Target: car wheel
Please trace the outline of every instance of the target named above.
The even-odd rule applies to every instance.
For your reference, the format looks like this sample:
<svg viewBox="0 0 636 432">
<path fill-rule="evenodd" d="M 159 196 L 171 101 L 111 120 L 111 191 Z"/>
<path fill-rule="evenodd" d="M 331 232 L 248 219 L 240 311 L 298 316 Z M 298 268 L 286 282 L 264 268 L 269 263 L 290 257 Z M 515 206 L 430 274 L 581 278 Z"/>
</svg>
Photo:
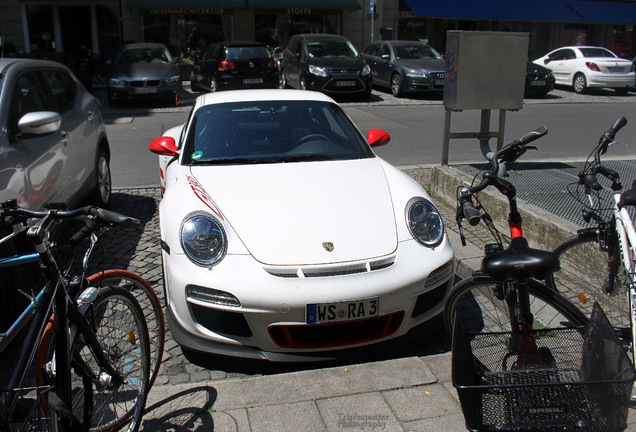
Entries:
<svg viewBox="0 0 636 432">
<path fill-rule="evenodd" d="M 210 78 L 210 92 L 215 92 L 218 90 L 217 86 L 217 82 L 215 78 L 213 77 L 214 78 Z"/>
<path fill-rule="evenodd" d="M 107 207 L 110 202 L 112 182 L 111 179 L 111 173 L 109 165 L 109 161 L 106 153 L 101 147 L 98 151 L 95 169 L 96 181 L 96 186 L 94 192 L 93 200 L 96 205 L 100 207 Z"/>
<path fill-rule="evenodd" d="M 299 88 L 303 90 L 305 90 L 307 89 L 306 78 L 303 76 L 302 75 L 299 79 Z"/>
<path fill-rule="evenodd" d="M 580 73 L 579 73 L 575 75 L 573 82 L 574 91 L 578 94 L 582 94 L 586 91 L 587 87 L 586 79 L 584 75 Z"/>
<path fill-rule="evenodd" d="M 190 76 L 190 87 L 193 92 L 200 92 L 201 90 L 197 83 L 196 82 L 194 71 L 191 71 Z"/>
<path fill-rule="evenodd" d="M 402 80 L 399 74 L 394 74 L 391 78 L 391 91 L 393 96 L 396 97 L 402 97 L 403 93 L 402 88 Z"/>
</svg>

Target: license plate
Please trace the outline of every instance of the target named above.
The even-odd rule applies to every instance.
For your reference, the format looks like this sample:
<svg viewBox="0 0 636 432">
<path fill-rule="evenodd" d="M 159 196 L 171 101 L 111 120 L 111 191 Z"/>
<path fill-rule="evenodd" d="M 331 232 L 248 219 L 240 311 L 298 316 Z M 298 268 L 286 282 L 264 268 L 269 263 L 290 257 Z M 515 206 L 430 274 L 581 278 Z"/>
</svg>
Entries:
<svg viewBox="0 0 636 432">
<path fill-rule="evenodd" d="M 334 84 L 338 87 L 351 87 L 356 86 L 356 82 L 354 81 L 338 81 Z"/>
<path fill-rule="evenodd" d="M 354 301 L 333 303 L 309 304 L 306 307 L 306 324 L 330 323 L 355 320 L 369 318 L 378 316 L 379 308 L 379 298 L 371 298 L 367 299 Z"/>
<path fill-rule="evenodd" d="M 544 86 L 546 85 L 546 81 L 544 80 L 539 80 L 537 81 L 530 81 L 530 86 Z"/>
<path fill-rule="evenodd" d="M 623 72 L 623 67 L 608 67 L 609 72 Z"/>
<path fill-rule="evenodd" d="M 140 88 L 135 88 L 135 93 L 138 94 L 146 94 L 157 93 L 157 88 L 155 87 L 138 87 Z"/>
<path fill-rule="evenodd" d="M 263 83 L 263 79 L 261 78 L 253 78 L 251 79 L 243 79 L 243 84 L 261 84 Z"/>
<path fill-rule="evenodd" d="M 433 82 L 434 85 L 437 86 L 443 86 L 444 84 L 444 80 L 442 79 L 434 79 Z"/>
</svg>

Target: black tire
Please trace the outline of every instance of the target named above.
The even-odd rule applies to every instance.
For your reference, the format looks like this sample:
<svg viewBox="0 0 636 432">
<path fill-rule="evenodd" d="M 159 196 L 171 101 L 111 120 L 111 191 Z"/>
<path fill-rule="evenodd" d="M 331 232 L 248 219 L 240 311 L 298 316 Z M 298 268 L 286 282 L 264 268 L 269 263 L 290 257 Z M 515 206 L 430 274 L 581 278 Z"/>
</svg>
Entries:
<svg viewBox="0 0 636 432">
<path fill-rule="evenodd" d="M 452 335 L 455 314 L 458 313 L 466 333 L 503 332 L 513 331 L 506 301 L 497 298 L 496 293 L 501 284 L 486 275 L 477 275 L 461 281 L 450 290 L 445 304 L 444 315 L 444 324 L 448 332 Z M 579 309 L 564 297 L 554 290 L 539 282 L 531 279 L 529 283 L 530 307 L 535 318 L 534 327 L 538 329 L 548 328 L 582 326 L 590 320 Z"/>
<path fill-rule="evenodd" d="M 98 364 L 96 359 L 81 333 L 75 333 L 71 346 L 72 364 L 71 372 L 72 412 L 91 431 L 114 431 L 126 424 L 128 432 L 136 432 L 141 423 L 149 382 L 149 350 L 148 335 L 143 312 L 132 294 L 121 288 L 107 288 L 101 290 L 92 304 L 92 308 L 87 315 L 104 352 L 111 363 L 124 379 L 126 383 L 119 385 L 108 385 L 108 378 Z M 37 371 L 50 370 L 53 363 L 55 342 L 51 324 L 45 331 L 38 354 Z M 49 385 L 55 378 L 49 373 L 41 372 L 36 376 L 38 385 Z M 51 430 L 56 430 L 57 417 L 55 412 L 50 411 Z M 100 380 L 88 378 L 85 371 L 86 367 Z M 42 402 L 46 403 L 46 395 Z"/>
<path fill-rule="evenodd" d="M 190 76 L 190 85 L 191 91 L 196 92 L 200 92 L 201 90 L 201 89 L 198 84 L 197 84 L 195 79 L 195 75 L 193 71 L 191 71 Z"/>
<path fill-rule="evenodd" d="M 106 151 L 99 147 L 97 154 L 97 157 L 95 165 L 95 170 L 96 182 L 95 189 L 93 193 L 93 202 L 99 207 L 106 208 L 110 203 L 112 192 L 112 180 L 108 157 Z"/>
<path fill-rule="evenodd" d="M 125 270 L 113 269 L 98 273 L 88 277 L 89 286 L 101 288 L 108 287 L 119 287 L 131 292 L 143 310 L 148 330 L 150 346 L 150 378 L 148 390 L 152 387 L 159 371 L 162 360 L 165 341 L 165 321 L 161 303 L 156 293 L 146 280 L 134 273 Z"/>
<path fill-rule="evenodd" d="M 612 271 L 614 282 L 610 294 L 610 273 L 608 265 L 610 252 L 601 250 L 597 235 L 591 232 L 566 239 L 554 248 L 553 252 L 559 257 L 561 269 L 546 279 L 546 285 L 556 289 L 568 298 L 588 315 L 591 314 L 593 303 L 598 301 L 613 327 L 628 329 L 631 327 L 627 292 L 624 285 L 625 279 L 623 271 Z M 610 264 L 621 270 L 620 253 L 616 252 L 610 253 L 617 258 Z"/>
<path fill-rule="evenodd" d="M 575 93 L 580 94 L 584 94 L 587 90 L 587 84 L 585 76 L 581 73 L 576 73 L 573 80 L 573 85 Z"/>
<path fill-rule="evenodd" d="M 403 96 L 402 84 L 402 80 L 399 74 L 396 73 L 391 76 L 391 92 L 394 97 L 398 97 L 399 98 Z"/>
</svg>

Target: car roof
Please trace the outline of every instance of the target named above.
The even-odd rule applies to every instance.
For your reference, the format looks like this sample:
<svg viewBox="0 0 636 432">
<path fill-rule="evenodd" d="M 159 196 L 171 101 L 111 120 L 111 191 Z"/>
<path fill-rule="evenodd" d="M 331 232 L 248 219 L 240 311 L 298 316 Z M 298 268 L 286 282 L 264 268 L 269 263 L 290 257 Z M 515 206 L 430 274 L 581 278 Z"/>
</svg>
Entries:
<svg viewBox="0 0 636 432">
<path fill-rule="evenodd" d="M 224 41 L 222 42 L 217 42 L 214 44 L 221 45 L 227 47 L 265 47 L 267 46 L 263 43 L 255 41 Z"/>
<path fill-rule="evenodd" d="M 262 90 L 250 89 L 248 90 L 230 90 L 221 92 L 207 93 L 200 96 L 196 99 L 195 105 L 195 109 L 207 105 L 237 102 L 262 101 L 313 101 L 335 103 L 333 99 L 323 93 L 305 90 L 285 89 L 266 89 Z"/>
<path fill-rule="evenodd" d="M 343 36 L 330 34 L 310 33 L 312 34 L 299 34 L 294 36 L 307 40 L 343 40 L 348 41 L 348 39 Z"/>
<path fill-rule="evenodd" d="M 399 45 L 428 45 L 427 43 L 420 41 L 397 40 L 389 40 L 387 41 L 382 41 L 384 42 L 394 46 Z"/>
<path fill-rule="evenodd" d="M 140 49 L 151 48 L 167 48 L 164 44 L 160 43 L 131 43 L 123 45 L 120 49 L 122 51 L 127 49 L 142 48 Z"/>
<path fill-rule="evenodd" d="M 20 68 L 43 67 L 54 67 L 69 70 L 64 64 L 58 62 L 47 60 L 34 59 L 22 58 L 0 58 L 0 73 L 4 72 L 8 66 L 19 66 Z"/>
</svg>

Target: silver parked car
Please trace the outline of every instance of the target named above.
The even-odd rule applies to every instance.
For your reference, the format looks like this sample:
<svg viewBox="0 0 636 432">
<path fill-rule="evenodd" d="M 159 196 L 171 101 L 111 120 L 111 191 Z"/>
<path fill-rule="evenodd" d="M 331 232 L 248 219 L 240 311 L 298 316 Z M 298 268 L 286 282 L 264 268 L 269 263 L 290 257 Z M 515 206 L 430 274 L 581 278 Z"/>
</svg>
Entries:
<svg viewBox="0 0 636 432">
<path fill-rule="evenodd" d="M 19 205 L 31 209 L 40 209 L 48 202 L 64 203 L 71 208 L 90 197 L 95 204 L 103 207 L 108 205 L 111 197 L 110 150 L 98 100 L 90 94 L 66 66 L 53 61 L 5 58 L 0 60 L 0 203 L 10 199 L 17 199 Z"/>
<path fill-rule="evenodd" d="M 108 80 L 108 98 L 111 105 L 129 98 L 140 98 L 144 97 L 163 98 L 169 103 L 176 104 L 178 94 L 182 87 L 180 71 L 165 45 L 158 43 L 134 43 L 124 45 L 115 56 Z"/>
</svg>

